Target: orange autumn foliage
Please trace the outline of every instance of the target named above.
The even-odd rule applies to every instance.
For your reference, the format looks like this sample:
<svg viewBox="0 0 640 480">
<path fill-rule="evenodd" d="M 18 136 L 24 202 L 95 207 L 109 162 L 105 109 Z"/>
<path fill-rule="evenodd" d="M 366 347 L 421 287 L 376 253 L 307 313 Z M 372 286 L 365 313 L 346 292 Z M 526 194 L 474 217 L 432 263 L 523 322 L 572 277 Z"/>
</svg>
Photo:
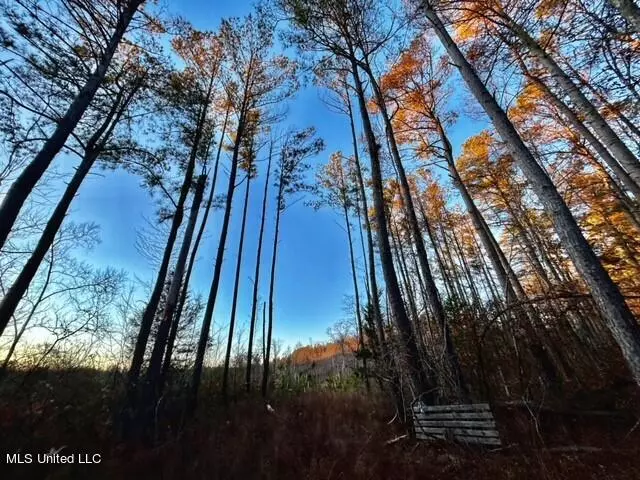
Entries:
<svg viewBox="0 0 640 480">
<path fill-rule="evenodd" d="M 326 360 L 341 354 L 355 352 L 358 348 L 358 338 L 352 337 L 345 340 L 344 345 L 334 342 L 323 343 L 301 347 L 294 350 L 290 357 L 291 362 L 295 365 L 299 365 L 308 364 L 321 361 Z"/>
</svg>

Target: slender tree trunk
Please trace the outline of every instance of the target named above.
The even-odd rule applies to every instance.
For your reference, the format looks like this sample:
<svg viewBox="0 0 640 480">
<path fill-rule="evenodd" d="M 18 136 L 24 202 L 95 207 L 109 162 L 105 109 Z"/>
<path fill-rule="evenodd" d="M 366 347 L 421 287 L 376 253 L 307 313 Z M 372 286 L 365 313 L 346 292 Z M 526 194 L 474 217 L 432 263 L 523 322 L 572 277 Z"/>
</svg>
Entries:
<svg viewBox="0 0 640 480">
<path fill-rule="evenodd" d="M 412 261 L 412 265 L 416 280 L 417 284 L 417 288 L 419 289 L 423 299 L 426 298 L 426 292 L 424 282 L 421 275 L 420 270 L 419 264 L 418 264 L 416 256 L 411 244 L 409 250 L 410 250 L 409 254 L 408 254 Z M 422 307 L 425 312 L 429 311 L 428 310 L 428 305 L 423 303 Z"/>
<path fill-rule="evenodd" d="M 121 92 L 116 97 L 108 113 L 102 123 L 96 130 L 88 141 L 82 160 L 47 223 L 34 250 L 21 271 L 8 290 L 0 303 L 0 336 L 3 332 L 34 278 L 47 252 L 51 247 L 73 200 L 84 180 L 93 166 L 113 132 L 122 115 L 141 86 L 138 82 L 125 97 Z"/>
<path fill-rule="evenodd" d="M 386 345 L 386 340 L 382 320 L 382 314 L 379 299 L 379 291 L 377 282 L 374 245 L 370 218 L 369 217 L 368 204 L 358 149 L 357 139 L 354 122 L 352 107 L 348 90 L 346 96 L 352 140 L 358 188 L 362 202 L 365 222 L 365 226 L 367 237 L 367 250 L 369 269 L 369 280 L 371 292 L 370 302 L 373 309 L 374 317 L 374 321 L 379 339 L 381 345 Z"/>
<path fill-rule="evenodd" d="M 469 291 L 473 300 L 472 305 L 476 305 L 479 304 L 479 294 L 474 281 L 472 273 L 463 250 L 461 245 L 455 232 L 452 236 L 454 247 L 454 251 L 458 257 L 458 261 L 462 270 L 467 281 Z"/>
<path fill-rule="evenodd" d="M 187 415 L 192 415 L 197 405 L 197 397 L 203 369 L 204 357 L 208 343 L 213 314 L 219 286 L 222 266 L 231 213 L 237 173 L 240 145 L 244 134 L 245 124 L 245 113 L 244 108 L 239 119 L 231 163 L 225 208 L 216 258 L 213 276 L 197 349 L 192 380 L 187 399 Z"/>
<path fill-rule="evenodd" d="M 540 89 L 549 101 L 569 123 L 581 137 L 583 137 L 603 161 L 611 170 L 622 186 L 630 191 L 638 202 L 640 199 L 640 185 L 634 181 L 607 149 L 591 132 L 584 124 L 573 110 L 564 102 L 538 77 L 530 73 L 525 63 L 518 52 L 514 49 L 512 49 L 525 76 L 530 81 Z"/>
<path fill-rule="evenodd" d="M 358 189 L 362 202 L 367 238 L 367 252 L 369 268 L 368 274 L 370 291 L 369 304 L 373 312 L 373 319 L 374 331 L 377 336 L 377 340 L 379 355 L 377 368 L 386 369 L 390 378 L 389 389 L 399 414 L 404 414 L 404 399 L 401 389 L 400 372 L 395 358 L 390 351 L 385 332 L 380 301 L 380 292 L 378 288 L 377 281 L 374 244 L 371 223 L 369 216 L 368 203 L 361 166 L 350 93 L 346 88 L 345 95 L 348 111 Z"/>
<path fill-rule="evenodd" d="M 460 279 L 460 275 L 458 271 L 457 266 L 453 258 L 452 249 L 449 240 L 449 238 L 441 221 L 438 226 L 438 227 L 443 246 L 443 256 L 446 261 L 445 264 L 449 264 L 449 268 L 452 273 L 450 276 L 452 279 L 453 289 L 460 300 L 466 303 L 470 303 L 465 290 Z"/>
<path fill-rule="evenodd" d="M 453 156 L 452 146 L 438 116 L 434 114 L 433 118 L 443 146 L 444 155 L 452 182 L 459 191 L 476 232 L 479 237 L 495 271 L 507 304 L 511 303 L 517 299 L 525 300 L 526 296 L 515 274 L 511 268 L 498 243 L 459 174 Z"/>
<path fill-rule="evenodd" d="M 542 268 L 545 272 L 546 280 L 551 286 L 553 282 L 560 283 L 562 280 L 556 266 L 549 255 L 550 247 L 548 240 L 545 241 L 545 232 L 541 232 L 539 226 L 532 222 L 529 216 L 525 215 L 525 208 L 521 208 L 523 222 L 526 227 L 528 227 L 528 234 L 535 250 L 541 260 L 542 264 L 546 269 Z"/>
<path fill-rule="evenodd" d="M 163 359 L 169 334 L 174 316 L 183 279 L 184 273 L 202 199 L 206 179 L 206 175 L 201 175 L 198 179 L 195 189 L 188 222 L 184 234 L 181 247 L 175 265 L 171 282 L 160 319 L 154 346 L 149 363 L 145 381 L 148 396 L 146 400 L 150 403 L 141 407 L 151 409 L 164 388 L 161 372 Z"/>
<path fill-rule="evenodd" d="M 585 122 L 591 127 L 595 134 L 623 167 L 636 184 L 640 186 L 640 163 L 637 158 L 609 125 L 596 108 L 569 76 L 543 48 L 530 36 L 528 32 L 512 19 L 508 19 L 510 27 L 530 53 L 544 66 L 561 90 L 574 104 L 581 111 L 585 118 Z"/>
<path fill-rule="evenodd" d="M 0 334 L 2 334 L 37 272 L 46 254 L 53 242 L 66 216 L 67 211 L 83 181 L 98 155 L 92 153 L 85 156 L 76 170 L 61 199 L 54 210 L 43 231 L 34 250 L 16 279 L 8 290 L 0 303 Z"/>
<path fill-rule="evenodd" d="M 354 287 L 355 305 L 359 339 L 359 347 L 361 352 L 364 352 L 364 335 L 361 314 L 361 309 L 355 259 L 352 240 L 351 228 L 347 206 L 346 199 L 343 200 L 343 211 L 345 218 L 345 225 L 347 231 L 352 275 L 352 279 Z M 367 367 L 367 362 L 366 357 L 363 357 L 363 374 L 364 374 L 367 391 L 370 391 L 370 385 Z M 344 177 L 342 181 L 344 185 Z"/>
<path fill-rule="evenodd" d="M 453 296 L 454 287 L 453 286 L 441 254 L 439 245 L 434 236 L 431 224 L 427 217 L 422 201 L 418 200 L 419 211 L 420 211 L 423 224 L 435 253 L 438 266 L 440 270 L 445 288 L 445 293 L 449 296 Z"/>
<path fill-rule="evenodd" d="M 266 302 L 263 302 L 262 321 L 262 348 L 263 366 L 264 369 L 264 360 L 266 357 L 266 342 L 265 344 L 266 336 Z"/>
<path fill-rule="evenodd" d="M 497 131 L 509 147 L 512 154 L 527 178 L 554 224 L 556 232 L 561 240 L 574 264 L 584 279 L 625 358 L 636 382 L 640 383 L 640 329 L 637 322 L 616 285 L 611 279 L 581 232 L 569 209 L 546 173 L 529 151 L 504 111 L 488 90 L 452 39 L 438 16 L 429 3 L 424 2 L 422 6 L 424 13 L 432 24 L 444 47 L 472 92 L 491 119 Z"/>
<path fill-rule="evenodd" d="M 24 320 L 20 330 L 16 332 L 15 337 L 11 344 L 0 369 L 0 381 L 6 376 L 8 365 L 19 342 L 31 321 L 41 303 L 45 298 L 45 294 L 47 289 L 50 284 L 52 276 L 54 263 L 54 247 L 53 243 L 50 252 L 50 257 L 45 280 L 38 297 L 31 307 L 28 315 Z"/>
<path fill-rule="evenodd" d="M 628 129 L 632 133 L 628 135 L 630 140 L 631 140 L 635 143 L 636 147 L 640 147 L 640 127 L 636 126 L 632 120 L 613 104 L 591 83 L 578 71 L 569 64 L 566 65 L 566 66 L 583 87 L 587 89 L 593 96 L 599 100 L 604 108 L 610 109 L 617 117 L 618 121 Z"/>
<path fill-rule="evenodd" d="M 481 240 L 496 273 L 504 295 L 506 304 L 519 300 L 526 301 L 527 296 L 498 243 L 471 196 L 460 176 L 455 164 L 451 144 L 438 116 L 433 112 L 432 117 L 443 145 L 444 155 L 452 181 L 459 191 L 472 220 L 477 233 Z M 552 362 L 535 329 L 535 325 L 541 321 L 540 317 L 535 309 L 527 312 L 518 307 L 515 317 L 519 322 L 530 334 L 530 350 L 536 361 L 542 366 L 545 383 L 554 386 L 558 377 Z M 506 195 L 500 190 L 503 199 L 506 204 L 520 234 L 521 242 L 529 253 L 529 257 L 540 279 L 544 281 L 545 288 L 550 288 L 550 283 L 546 273 L 526 232 L 519 220 L 519 216 L 512 208 Z"/>
<path fill-rule="evenodd" d="M 2 249 L 17 218 L 26 200 L 55 157 L 63 147 L 67 140 L 74 130 L 103 82 L 114 55 L 135 13 L 144 0 L 126 0 L 118 18 L 117 22 L 95 69 L 84 84 L 63 116 L 57 124 L 52 134 L 45 142 L 34 158 L 21 173 L 7 191 L 0 206 L 0 250 Z"/>
<path fill-rule="evenodd" d="M 437 288 L 432 275 L 422 233 L 419 226 L 410 188 L 398 148 L 391 119 L 387 111 L 385 98 L 369 65 L 366 69 L 385 127 L 386 133 L 395 167 L 397 171 L 409 229 L 413 238 L 425 285 L 427 299 L 437 323 L 445 330 L 449 329 Z M 457 354 L 453 343 L 447 343 L 447 352 L 451 369 L 456 381 L 459 395 L 463 397 L 467 395 L 467 391 L 464 379 L 457 360 Z"/>
<path fill-rule="evenodd" d="M 366 106 L 366 99 L 358 72 L 358 68 L 352 53 L 351 62 L 351 70 L 368 147 L 371 163 L 372 185 L 379 251 L 390 305 L 393 312 L 393 316 L 399 330 L 409 366 L 411 378 L 417 391 L 424 395 L 425 401 L 434 401 L 435 387 L 433 380 L 423 367 L 420 360 L 420 351 L 411 327 L 411 322 L 404 307 L 398 281 L 393 263 L 392 253 L 389 241 L 389 234 L 385 214 L 382 177 L 379 154 L 380 146 L 376 139 Z"/>
<path fill-rule="evenodd" d="M 169 234 L 156 280 L 151 296 L 143 314 L 131 364 L 128 374 L 128 390 L 134 389 L 139 377 L 151 328 L 156 315 L 162 291 L 164 285 L 173 248 L 183 217 L 184 205 L 191 187 L 200 141 L 203 131 L 209 103 L 203 105 L 197 122 L 194 140 L 188 160 L 180 193 L 171 225 Z M 213 84 L 213 76 L 209 83 L 207 99 L 211 96 Z"/>
<path fill-rule="evenodd" d="M 163 384 L 170 368 L 173 349 L 178 330 L 178 327 L 187 298 L 189 284 L 193 267 L 195 263 L 201 240 L 205 231 L 209 215 L 215 194 L 215 190 L 219 168 L 219 162 L 226 132 L 230 110 L 230 106 L 227 106 L 220 139 L 218 146 L 211 185 L 203 217 L 193 246 L 184 280 L 179 302 L 174 317 L 171 330 L 167 344 L 162 374 Z"/>
<path fill-rule="evenodd" d="M 223 373 L 222 393 L 225 401 L 228 399 L 228 388 L 229 372 L 232 344 L 236 317 L 240 279 L 246 222 L 251 179 L 251 168 L 247 168 L 247 172 L 245 193 L 240 235 L 238 250 L 234 283 L 234 287 L 227 346 L 226 349 Z"/>
<path fill-rule="evenodd" d="M 278 194 L 276 200 L 276 215 L 272 258 L 270 276 L 269 299 L 269 312 L 268 327 L 266 341 L 266 350 L 263 362 L 263 373 L 261 390 L 263 398 L 268 398 L 268 392 L 270 361 L 272 339 L 273 327 L 273 314 L 274 300 L 275 278 L 276 264 L 278 247 L 279 231 L 282 208 L 281 207 L 283 193 L 283 179 L 281 173 L 278 185 Z"/>
<path fill-rule="evenodd" d="M 418 312 L 413 291 L 411 287 L 406 269 L 406 262 L 404 258 L 404 252 L 402 251 L 398 231 L 390 220 L 389 224 L 391 236 L 391 246 L 396 258 L 397 270 L 399 273 L 399 285 L 401 292 L 406 300 L 410 317 L 412 320 L 412 327 L 414 330 L 414 334 L 419 340 L 415 327 L 418 321 Z"/>
<path fill-rule="evenodd" d="M 419 268 L 415 270 L 415 275 L 411 270 L 407 257 L 411 257 L 414 261 L 415 266 L 416 255 L 413 250 L 413 245 L 409 244 L 408 247 L 409 252 L 405 254 L 405 248 L 397 228 L 396 231 L 396 248 L 398 257 L 399 269 L 404 280 L 405 288 L 414 320 L 414 333 L 418 339 L 422 352 L 424 362 L 428 364 L 429 358 L 424 326 L 425 320 L 431 313 L 429 307 L 424 301 L 424 288 Z M 423 300 L 422 305 L 418 305 L 418 288 L 423 296 Z M 414 279 L 417 276 L 417 285 L 416 287 Z M 424 315 L 420 316 L 423 311 Z"/>
<path fill-rule="evenodd" d="M 500 304 L 503 300 L 498 293 L 498 288 L 493 277 L 489 272 L 489 267 L 487 263 L 486 258 L 483 254 L 480 246 L 476 238 L 475 232 L 470 235 L 472 235 L 474 243 L 474 249 L 476 256 L 480 261 L 480 269 L 485 282 L 485 292 L 488 298 L 496 304 Z"/>
<path fill-rule="evenodd" d="M 514 205 L 508 192 L 505 192 L 499 185 L 499 178 L 494 178 L 498 193 L 500 197 L 503 201 L 507 212 L 510 216 L 512 224 L 515 228 L 515 234 L 519 240 L 519 244 L 524 248 L 525 254 L 533 268 L 542 290 L 549 290 L 552 286 L 549 278 L 540 260 L 541 255 L 538 254 L 538 250 L 532 238 L 533 234 L 524 224 L 525 213 L 523 208 L 521 202 Z"/>
<path fill-rule="evenodd" d="M 640 210 L 637 203 L 629 197 L 623 189 L 602 164 L 594 159 L 591 152 L 587 151 L 585 156 L 590 160 L 589 163 L 602 174 L 613 194 L 619 202 L 627 218 L 637 231 L 640 232 Z"/>
<path fill-rule="evenodd" d="M 498 279 L 507 304 L 517 299 L 504 267 L 499 256 L 497 242 L 493 237 L 492 233 L 484 221 L 480 212 L 466 187 L 462 181 L 456 168 L 452 156 L 447 155 L 447 161 L 452 182 L 458 190 L 462 198 L 466 208 L 470 216 L 476 232 L 490 260 Z"/>
<path fill-rule="evenodd" d="M 364 271 L 365 294 L 368 302 L 371 296 L 371 290 L 369 280 L 369 276 L 367 258 L 367 253 L 366 244 L 364 238 L 364 229 L 362 221 L 362 213 L 360 205 L 360 198 L 359 191 L 356 191 L 356 200 L 355 205 L 356 215 L 358 220 L 358 224 L 357 226 L 362 254 Z"/>
<path fill-rule="evenodd" d="M 273 142 L 271 142 L 270 147 L 263 195 L 261 219 L 256 257 L 256 263 L 254 275 L 254 283 L 252 297 L 252 304 L 250 326 L 247 354 L 247 364 L 245 381 L 246 391 L 250 393 L 251 387 L 251 374 L 253 357 L 253 346 L 255 327 L 257 315 L 260 269 L 265 222 L 268 192 L 272 159 L 273 151 Z"/>
</svg>

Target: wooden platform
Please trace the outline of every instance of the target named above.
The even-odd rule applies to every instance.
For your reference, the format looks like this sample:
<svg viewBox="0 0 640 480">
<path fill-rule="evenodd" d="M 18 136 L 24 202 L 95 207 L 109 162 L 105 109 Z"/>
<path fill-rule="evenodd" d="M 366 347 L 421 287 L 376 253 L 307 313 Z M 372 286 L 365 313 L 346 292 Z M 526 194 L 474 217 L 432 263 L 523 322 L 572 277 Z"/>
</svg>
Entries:
<svg viewBox="0 0 640 480">
<path fill-rule="evenodd" d="M 468 404 L 429 406 L 417 401 L 412 407 L 416 438 L 424 440 L 438 439 L 454 441 L 470 444 L 478 444 L 500 446 L 501 443 L 493 415 L 488 404 Z"/>
</svg>

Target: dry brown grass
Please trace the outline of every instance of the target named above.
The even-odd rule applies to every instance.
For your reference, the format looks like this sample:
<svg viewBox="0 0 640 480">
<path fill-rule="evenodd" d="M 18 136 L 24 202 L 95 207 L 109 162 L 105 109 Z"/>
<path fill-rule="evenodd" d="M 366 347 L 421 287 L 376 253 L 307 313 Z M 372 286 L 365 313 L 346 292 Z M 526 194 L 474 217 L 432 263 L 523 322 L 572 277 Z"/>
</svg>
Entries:
<svg viewBox="0 0 640 480">
<path fill-rule="evenodd" d="M 510 446 L 500 451 L 491 451 L 454 445 L 431 444 L 404 439 L 388 446 L 387 441 L 403 433 L 398 425 L 386 425 L 391 416 L 390 407 L 382 400 L 371 401 L 363 394 L 312 393 L 278 402 L 275 414 L 268 414 L 260 401 L 246 401 L 224 410 L 201 414 L 197 424 L 179 442 L 166 445 L 154 451 L 142 451 L 126 460 L 115 460 L 111 477 L 247 479 L 319 479 L 488 479 L 623 479 L 640 478 L 640 461 L 637 438 L 628 438 L 624 444 L 613 445 L 611 434 L 619 437 L 629 430 L 627 425 L 621 425 L 602 442 L 597 443 L 597 432 L 603 428 L 603 424 L 594 424 L 594 432 L 580 434 L 603 450 L 596 453 L 565 453 L 553 452 L 535 442 L 528 442 L 527 433 L 531 436 L 531 423 L 523 427 L 528 415 L 519 414 L 518 428 L 505 434 L 508 443 L 513 435 L 522 436 L 523 444 Z M 545 428 L 550 435 L 560 424 L 557 419 Z M 515 414 L 506 409 L 498 414 L 504 420 Z"/>
<path fill-rule="evenodd" d="M 69 445 L 68 450 L 102 453 L 104 461 L 100 465 L 46 466 L 21 466 L 0 477 L 14 479 L 32 478 L 125 479 L 131 478 L 176 479 L 266 479 L 277 480 L 400 479 L 492 479 L 640 479 L 640 438 L 637 431 L 624 438 L 634 423 L 633 418 L 622 417 L 613 422 L 606 418 L 575 419 L 565 415 L 540 415 L 537 428 L 526 411 L 510 408 L 497 409 L 497 418 L 507 447 L 498 452 L 447 444 L 418 443 L 406 438 L 388 446 L 387 441 L 403 433 L 398 424 L 387 425 L 393 414 L 391 407 L 380 397 L 369 398 L 363 393 L 315 392 L 274 401 L 275 414 L 269 414 L 261 400 L 247 398 L 225 408 L 212 400 L 201 408 L 197 418 L 179 438 L 168 441 L 155 448 L 115 443 L 110 429 L 95 427 L 106 419 L 99 414 L 90 417 L 87 411 L 83 413 L 89 436 L 73 428 L 74 439 L 59 425 L 49 421 L 46 429 L 37 429 L 38 439 L 1 438 L 3 447 L 18 443 L 43 446 Z M 601 451 L 584 453 L 559 453 L 547 449 L 572 442 L 599 447 Z"/>
</svg>

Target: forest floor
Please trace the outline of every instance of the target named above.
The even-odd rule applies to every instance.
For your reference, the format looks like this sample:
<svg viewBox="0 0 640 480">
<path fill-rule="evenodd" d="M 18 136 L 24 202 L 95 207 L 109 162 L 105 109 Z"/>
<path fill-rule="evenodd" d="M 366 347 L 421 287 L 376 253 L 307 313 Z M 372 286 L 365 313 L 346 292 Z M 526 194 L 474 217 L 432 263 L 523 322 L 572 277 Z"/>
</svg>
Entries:
<svg viewBox="0 0 640 480">
<path fill-rule="evenodd" d="M 77 403 L 60 404 L 61 399 L 17 409 L 6 398 L 0 402 L 0 479 L 52 478 L 107 479 L 147 478 L 178 479 L 333 479 L 403 479 L 640 479 L 640 426 L 636 428 L 636 417 L 629 410 L 613 412 L 600 410 L 578 413 L 574 411 L 530 410 L 519 405 L 499 406 L 495 411 L 504 446 L 499 449 L 472 448 L 460 445 L 419 442 L 406 438 L 396 439 L 404 434 L 397 422 L 390 423 L 394 410 L 381 398 L 363 393 L 312 392 L 275 399 L 272 404 L 275 411 L 270 413 L 260 399 L 237 400 L 225 408 L 212 399 L 210 405 L 201 405 L 199 416 L 182 435 L 151 448 L 114 442 L 107 409 L 101 408 L 100 394 L 88 388 L 76 393 Z M 101 454 L 101 464 L 36 465 L 35 453 L 63 447 L 62 453 Z M 32 465 L 7 465 L 5 454 L 33 452 L 34 460 Z"/>
</svg>

